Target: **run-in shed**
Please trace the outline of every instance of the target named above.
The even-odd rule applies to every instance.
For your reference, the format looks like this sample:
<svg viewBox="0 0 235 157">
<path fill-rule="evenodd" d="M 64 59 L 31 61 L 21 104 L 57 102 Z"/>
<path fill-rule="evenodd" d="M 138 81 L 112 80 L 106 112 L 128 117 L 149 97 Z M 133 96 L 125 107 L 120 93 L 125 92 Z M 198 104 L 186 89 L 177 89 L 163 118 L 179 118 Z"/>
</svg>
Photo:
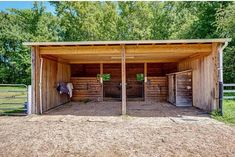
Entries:
<svg viewBox="0 0 235 157">
<path fill-rule="evenodd" d="M 61 95 L 57 92 L 56 87 L 59 82 L 72 82 L 74 86 L 73 93 L 71 101 L 78 101 L 86 99 L 97 101 L 122 101 L 122 114 L 126 114 L 126 102 L 131 100 L 140 101 L 168 101 L 177 106 L 193 106 L 208 111 L 221 108 L 223 75 L 222 77 L 222 56 L 223 50 L 231 39 L 189 39 L 185 40 L 156 40 L 134 41 L 92 41 L 70 42 L 28 42 L 23 45 L 31 46 L 32 54 L 32 103 L 33 113 L 42 113 L 50 109 L 69 101 L 69 97 L 65 95 Z"/>
</svg>

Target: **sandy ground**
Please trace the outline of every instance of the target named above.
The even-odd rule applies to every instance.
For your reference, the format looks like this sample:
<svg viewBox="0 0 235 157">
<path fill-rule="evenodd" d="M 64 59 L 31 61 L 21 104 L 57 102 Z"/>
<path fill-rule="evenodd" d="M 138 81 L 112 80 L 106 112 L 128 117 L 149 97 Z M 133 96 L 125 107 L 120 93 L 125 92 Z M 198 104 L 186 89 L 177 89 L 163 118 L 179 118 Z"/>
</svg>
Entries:
<svg viewBox="0 0 235 157">
<path fill-rule="evenodd" d="M 212 119 L 207 116 L 195 115 L 162 116 L 151 117 L 133 116 L 90 116 L 68 115 L 57 115 L 50 115 L 19 117 L 0 117 L 0 156 L 85 156 L 109 157 L 130 156 L 151 156 L 155 157 L 160 156 L 219 156 L 235 156 L 235 128 Z"/>
</svg>

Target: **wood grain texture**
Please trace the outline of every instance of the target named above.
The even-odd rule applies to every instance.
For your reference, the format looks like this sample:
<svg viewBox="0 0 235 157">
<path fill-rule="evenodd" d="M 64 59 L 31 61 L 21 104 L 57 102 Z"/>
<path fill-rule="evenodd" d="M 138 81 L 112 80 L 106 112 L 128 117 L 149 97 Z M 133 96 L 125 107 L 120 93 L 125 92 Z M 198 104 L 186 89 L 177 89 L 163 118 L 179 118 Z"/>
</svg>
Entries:
<svg viewBox="0 0 235 157">
<path fill-rule="evenodd" d="M 175 96 L 175 85 L 176 87 L 175 82 L 175 74 L 171 74 L 169 75 L 168 76 L 168 92 L 167 101 L 168 101 L 173 104 L 175 104 L 176 99 Z"/>
<path fill-rule="evenodd" d="M 125 62 L 127 63 L 160 62 L 177 62 L 187 57 L 198 55 L 205 55 L 211 52 L 212 49 L 211 44 L 207 44 L 186 44 L 164 45 L 166 44 L 160 45 L 125 45 L 125 55 L 126 57 Z M 121 53 L 122 47 L 119 45 L 114 46 L 114 45 L 105 46 L 69 46 L 65 47 L 57 46 L 40 47 L 41 55 L 49 55 L 59 59 L 61 59 L 71 64 L 86 63 L 121 63 Z"/>
<path fill-rule="evenodd" d="M 167 77 L 163 76 L 164 77 L 150 77 L 146 78 L 148 79 L 146 87 L 146 101 L 166 101 L 167 99 Z"/>
<path fill-rule="evenodd" d="M 175 92 L 175 102 L 176 106 L 192 106 L 192 72 L 185 72 L 181 73 L 175 74 Z"/>
<path fill-rule="evenodd" d="M 97 101 L 102 101 L 102 85 L 97 78 L 98 77 L 71 77 L 71 82 L 73 85 L 74 86 L 73 93 L 72 101 L 80 101 L 88 99 L 90 100 Z"/>
<path fill-rule="evenodd" d="M 124 45 L 122 45 L 121 54 L 122 55 L 121 62 L 122 60 L 121 65 L 122 72 L 121 70 L 121 72 L 122 76 L 121 74 L 122 78 L 122 93 L 121 91 L 122 97 L 122 115 L 125 115 L 127 110 L 126 109 L 126 96 L 127 98 L 126 93 L 126 49 Z"/>
<path fill-rule="evenodd" d="M 32 71 L 32 75 L 31 73 L 32 77 L 32 113 L 39 114 L 39 107 L 40 103 L 39 98 L 39 76 L 40 60 L 40 54 L 38 46 L 34 46 L 36 47 L 32 47 L 31 51 L 31 55 Z"/>
<path fill-rule="evenodd" d="M 192 84 L 193 92 L 192 90 L 193 96 L 193 106 L 200 108 L 207 111 L 213 111 L 211 110 L 216 107 L 212 107 L 213 104 L 218 107 L 218 97 L 217 99 L 218 93 L 218 86 L 217 67 L 218 63 L 217 56 L 218 56 L 217 52 L 217 48 L 212 48 L 214 49 L 212 53 L 210 55 L 199 58 L 192 60 L 187 60 L 181 61 L 178 65 L 178 70 L 180 71 L 185 70 L 192 69 L 192 74 L 193 86 Z"/>
<path fill-rule="evenodd" d="M 211 52 L 211 44 L 179 44 L 177 45 L 125 45 L 126 53 L 127 54 L 131 53 L 132 54 L 149 54 L 153 53 L 158 54 L 170 53 L 174 55 L 181 54 L 192 54 L 196 52 L 200 52 L 202 53 L 207 52 Z M 73 46 L 69 47 L 42 47 L 40 48 L 41 54 L 59 54 L 61 55 L 66 54 L 70 54 L 77 55 L 75 54 L 90 55 L 97 55 L 98 51 L 98 55 L 113 54 L 120 54 L 119 56 L 121 55 L 121 51 L 119 51 L 123 48 L 120 46 Z"/>
<path fill-rule="evenodd" d="M 42 83 L 42 102 L 43 112 L 44 112 L 59 105 L 69 101 L 69 99 L 67 95 L 60 95 L 56 89 L 59 82 L 69 82 L 70 80 L 70 65 L 61 63 L 48 59 L 45 59 L 44 57 L 43 64 Z"/>
</svg>

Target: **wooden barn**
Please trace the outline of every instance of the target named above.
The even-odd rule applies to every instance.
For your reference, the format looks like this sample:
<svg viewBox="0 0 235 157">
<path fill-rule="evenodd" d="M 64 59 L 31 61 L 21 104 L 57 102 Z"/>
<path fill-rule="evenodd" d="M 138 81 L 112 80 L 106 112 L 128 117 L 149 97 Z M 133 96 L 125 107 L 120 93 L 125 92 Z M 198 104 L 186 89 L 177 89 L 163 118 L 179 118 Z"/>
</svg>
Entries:
<svg viewBox="0 0 235 157">
<path fill-rule="evenodd" d="M 71 42 L 28 42 L 23 45 L 31 46 L 32 60 L 32 112 L 37 114 L 42 113 L 70 101 L 76 102 L 90 100 L 99 102 L 104 101 L 120 101 L 121 109 L 121 114 L 126 114 L 128 101 L 161 102 L 169 102 L 176 106 L 193 106 L 206 111 L 210 111 L 222 108 L 222 90 L 223 78 L 222 74 L 223 70 L 222 54 L 230 39 L 189 39 L 185 40 L 156 40 L 134 41 L 93 41 Z M 60 82 L 71 82 L 73 85 L 72 98 L 64 94 L 59 94 L 57 87 Z"/>
</svg>

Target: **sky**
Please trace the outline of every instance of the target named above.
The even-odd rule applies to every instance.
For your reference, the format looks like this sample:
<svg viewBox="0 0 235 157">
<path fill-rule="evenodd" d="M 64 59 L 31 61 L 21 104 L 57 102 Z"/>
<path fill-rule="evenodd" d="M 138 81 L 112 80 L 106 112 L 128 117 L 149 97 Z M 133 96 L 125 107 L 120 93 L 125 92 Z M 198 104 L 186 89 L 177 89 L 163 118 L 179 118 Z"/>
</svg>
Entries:
<svg viewBox="0 0 235 157">
<path fill-rule="evenodd" d="M 16 2 L 12 1 L 8 1 L 8 2 L 1 1 L 0 4 L 0 11 L 7 11 L 5 10 L 9 8 L 22 9 L 29 9 L 33 7 L 33 1 L 20 1 L 22 2 L 18 1 Z M 52 12 L 53 14 L 54 10 L 54 7 L 52 5 L 51 6 L 49 2 L 43 2 L 46 7 L 47 11 Z"/>
</svg>

